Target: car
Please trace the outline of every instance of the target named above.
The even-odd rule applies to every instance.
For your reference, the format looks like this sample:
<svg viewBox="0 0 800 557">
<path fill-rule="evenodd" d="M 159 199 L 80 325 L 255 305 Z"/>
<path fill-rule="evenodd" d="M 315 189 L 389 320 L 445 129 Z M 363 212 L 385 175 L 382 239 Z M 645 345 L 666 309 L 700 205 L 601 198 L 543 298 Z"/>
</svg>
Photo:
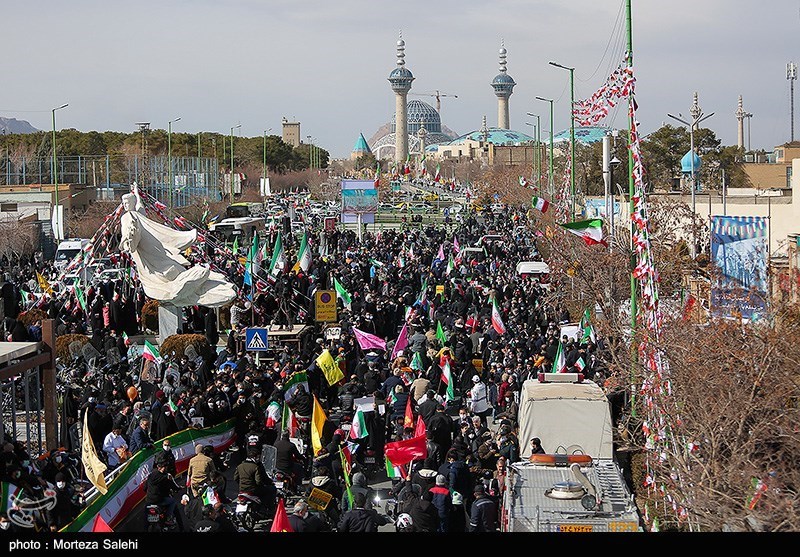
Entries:
<svg viewBox="0 0 800 557">
<path fill-rule="evenodd" d="M 390 213 L 395 211 L 395 205 L 394 205 L 390 203 L 379 203 L 378 208 L 379 212 L 384 213 Z"/>
<path fill-rule="evenodd" d="M 438 195 L 434 193 L 428 193 L 423 196 L 423 200 L 425 201 L 429 201 L 430 202 L 439 200 L 439 195 Z"/>
</svg>

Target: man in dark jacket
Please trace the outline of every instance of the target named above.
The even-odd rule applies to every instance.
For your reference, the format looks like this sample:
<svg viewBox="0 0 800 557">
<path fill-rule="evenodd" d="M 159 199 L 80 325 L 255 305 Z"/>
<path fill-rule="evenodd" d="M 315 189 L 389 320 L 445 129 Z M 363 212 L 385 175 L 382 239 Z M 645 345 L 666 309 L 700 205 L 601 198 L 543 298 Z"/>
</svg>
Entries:
<svg viewBox="0 0 800 557">
<path fill-rule="evenodd" d="M 238 465 L 234 472 L 234 480 L 238 485 L 239 493 L 246 493 L 258 496 L 261 500 L 263 508 L 269 511 L 274 508 L 276 491 L 274 485 L 265 471 L 262 464 L 259 459 L 260 454 L 256 447 L 248 447 L 246 459 Z"/>
<path fill-rule="evenodd" d="M 466 463 L 455 450 L 451 449 L 447 454 L 447 462 L 439 468 L 438 473 L 444 475 L 447 479 L 447 483 L 451 490 L 459 492 L 466 501 L 471 494 L 472 478 Z"/>
<path fill-rule="evenodd" d="M 471 506 L 470 521 L 468 528 L 468 532 L 495 532 L 497 528 L 497 505 L 492 499 L 488 497 L 482 483 L 477 483 L 473 491 L 475 499 Z"/>
<path fill-rule="evenodd" d="M 442 453 L 446 455 L 448 450 L 452 447 L 453 435 L 455 424 L 451 417 L 446 414 L 443 406 L 437 403 L 436 411 L 426 423 L 426 429 L 433 432 L 433 439 L 441 449 Z"/>
<path fill-rule="evenodd" d="M 365 508 L 366 502 L 366 496 L 362 493 L 358 493 L 354 495 L 354 508 L 348 511 L 342 515 L 338 523 L 337 528 L 337 532 L 377 532 L 379 526 L 391 523 L 389 518 L 380 514 L 373 509 L 368 510 Z"/>
<path fill-rule="evenodd" d="M 276 452 L 275 468 L 280 471 L 291 476 L 294 482 L 295 490 L 300 487 L 304 474 L 304 461 L 303 457 L 298 450 L 296 445 L 290 441 L 290 433 L 286 430 L 281 433 L 281 438 L 275 441 L 274 445 Z"/>
<path fill-rule="evenodd" d="M 180 489 L 171 475 L 167 474 L 165 462 L 160 461 L 155 464 L 155 468 L 148 477 L 145 484 L 146 497 L 145 499 L 146 505 L 157 505 L 164 507 L 166 516 L 173 515 L 178 526 L 179 530 L 183 530 L 181 514 L 177 512 L 177 502 L 171 495 Z"/>
<path fill-rule="evenodd" d="M 429 490 L 422 493 L 421 497 L 416 499 L 408 511 L 412 519 L 413 529 L 414 532 L 427 533 L 437 532 L 440 524 L 438 509 L 432 502 L 433 495 Z"/>
<path fill-rule="evenodd" d="M 316 532 L 329 531 L 330 529 L 325 522 L 315 515 L 310 513 L 308 509 L 308 505 L 306 501 L 300 500 L 294 506 L 292 514 L 288 515 L 288 519 L 291 527 L 294 532 Z"/>
<path fill-rule="evenodd" d="M 153 442 L 149 434 L 150 419 L 143 417 L 139 419 L 139 425 L 134 430 L 130 437 L 129 449 L 134 456 L 141 448 L 148 448 L 152 446 Z"/>
</svg>

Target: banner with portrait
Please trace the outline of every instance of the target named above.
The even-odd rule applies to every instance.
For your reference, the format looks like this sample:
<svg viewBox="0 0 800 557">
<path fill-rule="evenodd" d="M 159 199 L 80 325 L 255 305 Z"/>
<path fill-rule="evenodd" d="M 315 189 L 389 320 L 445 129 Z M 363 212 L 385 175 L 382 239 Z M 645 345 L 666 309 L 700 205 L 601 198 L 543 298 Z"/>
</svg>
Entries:
<svg viewBox="0 0 800 557">
<path fill-rule="evenodd" d="M 713 274 L 711 292 L 711 313 L 718 317 L 740 317 L 747 320 L 754 320 L 763 315 L 767 307 L 768 293 L 768 261 L 769 257 L 768 230 L 768 217 L 751 217 L 711 216 L 711 261 L 713 265 Z"/>
</svg>

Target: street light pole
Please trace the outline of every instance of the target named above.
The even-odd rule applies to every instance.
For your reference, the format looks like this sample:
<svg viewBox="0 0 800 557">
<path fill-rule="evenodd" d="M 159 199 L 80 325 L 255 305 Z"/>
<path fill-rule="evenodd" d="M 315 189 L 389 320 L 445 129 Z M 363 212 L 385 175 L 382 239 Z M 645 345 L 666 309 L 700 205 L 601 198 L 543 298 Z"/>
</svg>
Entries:
<svg viewBox="0 0 800 557">
<path fill-rule="evenodd" d="M 536 182 L 537 192 L 540 188 L 541 176 L 540 153 L 540 143 L 539 145 L 540 137 L 540 116 L 529 112 L 526 112 L 528 116 L 536 117 L 537 121 L 534 132 L 534 140 L 535 150 L 533 159 L 536 176 Z"/>
<path fill-rule="evenodd" d="M 176 122 L 181 120 L 181 116 L 175 119 L 168 122 L 168 128 L 168 188 L 169 206 L 171 210 L 173 207 L 173 180 L 171 152 L 171 136 L 172 124 Z"/>
<path fill-rule="evenodd" d="M 690 113 L 692 117 L 692 122 L 689 122 L 680 117 L 667 113 L 669 117 L 684 124 L 689 128 L 690 136 L 690 162 L 691 196 L 692 214 L 693 218 L 692 227 L 692 241 L 691 252 L 693 261 L 696 256 L 696 229 L 694 221 L 696 213 L 696 191 L 695 160 L 694 131 L 698 124 L 708 118 L 714 115 L 714 112 L 704 116 L 702 110 L 699 106 L 697 93 L 695 93 L 693 105 L 690 109 Z"/>
<path fill-rule="evenodd" d="M 550 106 L 550 127 L 549 150 L 548 187 L 549 185 L 551 200 L 553 197 L 553 149 L 554 145 L 553 138 L 553 106 L 554 100 L 538 96 L 534 98 L 542 101 L 549 102 Z"/>
<path fill-rule="evenodd" d="M 572 201 L 571 208 L 572 222 L 575 218 L 575 197 L 576 193 L 575 188 L 575 140 L 574 97 L 574 72 L 575 68 L 564 66 L 550 60 L 549 64 L 570 71 L 570 161 L 570 176 Z"/>
<path fill-rule="evenodd" d="M 56 213 L 58 213 L 59 200 L 58 177 L 56 147 L 56 123 L 55 112 L 68 106 L 68 102 L 56 108 L 52 109 L 52 132 L 53 154 L 53 175 L 55 195 L 55 201 Z M 56 218 L 60 218 L 60 216 Z"/>
<path fill-rule="evenodd" d="M 241 128 L 241 124 L 239 124 L 230 128 L 230 145 L 231 155 L 230 190 L 230 204 L 233 204 L 234 200 L 234 129 Z"/>
</svg>

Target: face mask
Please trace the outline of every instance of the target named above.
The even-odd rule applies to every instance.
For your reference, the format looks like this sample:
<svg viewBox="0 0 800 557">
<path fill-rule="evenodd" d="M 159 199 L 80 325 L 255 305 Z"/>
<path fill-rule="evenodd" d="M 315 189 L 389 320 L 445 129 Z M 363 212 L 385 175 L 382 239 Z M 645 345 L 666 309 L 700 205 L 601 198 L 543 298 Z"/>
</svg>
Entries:
<svg viewBox="0 0 800 557">
<path fill-rule="evenodd" d="M 1 523 L 0 524 L 0 529 L 5 530 L 6 530 L 10 527 L 10 523 L 9 521 L 5 521 Z"/>
<path fill-rule="evenodd" d="M 163 450 L 165 451 L 169 451 L 171 450 L 171 446 L 169 445 L 163 445 Z"/>
<path fill-rule="evenodd" d="M 56 485 L 58 489 L 63 489 L 65 486 L 65 482 L 56 482 Z"/>
<path fill-rule="evenodd" d="M 30 465 L 30 461 L 28 460 L 24 460 L 23 459 L 22 464 L 24 467 L 28 467 Z"/>
<path fill-rule="evenodd" d="M 60 456 L 56 456 L 58 457 L 55 457 L 55 461 L 56 463 L 60 463 L 62 462 L 62 458 Z"/>
</svg>

